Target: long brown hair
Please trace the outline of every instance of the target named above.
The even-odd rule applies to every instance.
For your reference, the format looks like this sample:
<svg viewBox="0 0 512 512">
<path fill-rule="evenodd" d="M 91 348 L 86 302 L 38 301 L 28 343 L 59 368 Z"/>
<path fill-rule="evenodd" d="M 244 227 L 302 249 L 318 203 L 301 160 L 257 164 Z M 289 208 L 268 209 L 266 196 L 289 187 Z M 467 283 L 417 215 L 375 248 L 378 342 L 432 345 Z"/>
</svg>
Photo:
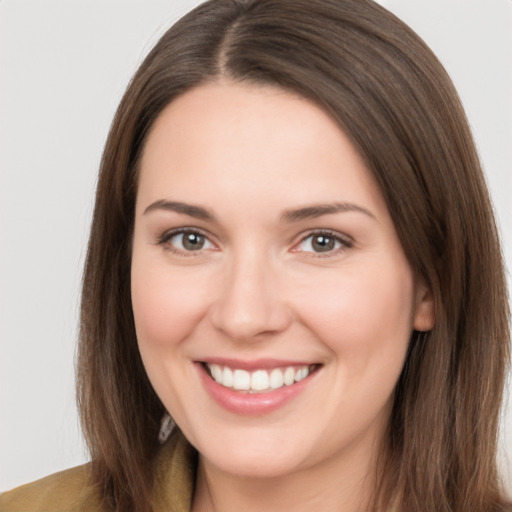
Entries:
<svg viewBox="0 0 512 512">
<path fill-rule="evenodd" d="M 221 77 L 240 82 L 273 84 L 311 99 L 333 117 L 357 147 L 381 188 L 412 270 L 430 286 L 435 300 L 436 328 L 425 334 L 413 333 L 406 363 L 397 386 L 394 406 L 379 467 L 380 481 L 371 507 L 385 509 L 393 499 L 402 511 L 488 512 L 507 509 L 496 466 L 497 435 L 501 400 L 509 355 L 509 310 L 500 248 L 489 196 L 461 103 L 446 72 L 422 40 L 400 20 L 370 0 L 211 0 L 193 10 L 167 31 L 146 58 L 128 86 L 113 122 L 102 159 L 83 283 L 78 371 L 78 396 L 83 427 L 93 460 L 93 477 L 107 503 L 120 510 L 150 511 L 153 461 L 158 448 L 157 435 L 164 408 L 149 383 L 138 352 L 130 298 L 130 263 L 138 162 L 148 131 L 163 108 L 179 95 L 197 85 Z"/>
</svg>

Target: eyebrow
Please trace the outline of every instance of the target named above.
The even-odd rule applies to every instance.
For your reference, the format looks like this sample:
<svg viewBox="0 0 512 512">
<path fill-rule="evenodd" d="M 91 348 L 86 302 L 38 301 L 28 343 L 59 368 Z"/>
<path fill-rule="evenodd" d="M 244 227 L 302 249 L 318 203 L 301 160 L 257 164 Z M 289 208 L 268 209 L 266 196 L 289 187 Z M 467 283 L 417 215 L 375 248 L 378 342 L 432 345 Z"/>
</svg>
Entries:
<svg viewBox="0 0 512 512">
<path fill-rule="evenodd" d="M 181 202 L 164 200 L 163 199 L 154 202 L 145 209 L 143 213 L 146 214 L 152 211 L 159 210 L 171 211 L 188 215 L 189 216 L 201 219 L 210 220 L 214 220 L 213 214 L 204 208 L 194 205 Z"/>
<path fill-rule="evenodd" d="M 341 202 L 343 203 L 321 204 L 313 205 L 295 209 L 289 209 L 285 210 L 281 217 L 281 222 L 295 222 L 309 219 L 313 219 L 324 215 L 348 212 L 358 212 L 366 215 L 375 220 L 377 219 L 370 211 L 365 208 L 349 202 Z"/>
<path fill-rule="evenodd" d="M 366 215 L 373 219 L 377 219 L 370 211 L 365 208 L 349 202 L 341 202 L 343 203 L 321 204 L 316 204 L 294 209 L 286 209 L 281 216 L 281 222 L 290 223 L 316 218 L 325 215 L 347 212 L 358 212 Z M 161 199 L 154 202 L 147 207 L 142 214 L 157 210 L 172 211 L 205 220 L 215 220 L 214 216 L 211 212 L 204 208 L 199 206 L 181 202 Z"/>
</svg>

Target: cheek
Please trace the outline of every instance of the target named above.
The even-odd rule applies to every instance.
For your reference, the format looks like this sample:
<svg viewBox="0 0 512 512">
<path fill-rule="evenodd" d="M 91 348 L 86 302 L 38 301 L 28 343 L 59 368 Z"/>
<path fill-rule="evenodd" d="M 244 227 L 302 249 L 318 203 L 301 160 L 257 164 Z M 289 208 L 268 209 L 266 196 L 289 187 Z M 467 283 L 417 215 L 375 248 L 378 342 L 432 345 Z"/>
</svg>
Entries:
<svg viewBox="0 0 512 512">
<path fill-rule="evenodd" d="M 200 287 L 184 273 L 163 271 L 158 267 L 144 264 L 135 257 L 132 263 L 131 286 L 132 302 L 137 335 L 140 346 L 148 345 L 165 349 L 177 344 L 188 336 L 200 320 L 204 312 L 207 298 L 204 293 L 197 293 Z"/>
<path fill-rule="evenodd" d="M 350 373 L 356 373 L 359 366 L 368 364 L 372 361 L 387 364 L 397 360 L 401 363 L 409 341 L 412 330 L 413 306 L 413 279 L 408 267 L 394 264 L 390 264 L 386 273 L 386 265 L 373 267 L 366 265 L 362 271 L 340 272 L 339 277 L 330 276 L 301 298 L 302 319 L 332 351 L 342 364 L 346 365 Z"/>
</svg>

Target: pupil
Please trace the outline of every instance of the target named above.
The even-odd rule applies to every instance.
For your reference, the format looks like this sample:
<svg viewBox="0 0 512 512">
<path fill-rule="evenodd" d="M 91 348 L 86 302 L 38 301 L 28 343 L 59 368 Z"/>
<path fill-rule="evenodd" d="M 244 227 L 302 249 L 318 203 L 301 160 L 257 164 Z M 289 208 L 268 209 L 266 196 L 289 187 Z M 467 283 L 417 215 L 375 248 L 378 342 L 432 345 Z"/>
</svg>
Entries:
<svg viewBox="0 0 512 512">
<path fill-rule="evenodd" d="M 183 245 L 186 249 L 191 250 L 199 250 L 203 247 L 204 243 L 204 236 L 200 235 L 194 233 L 184 234 L 183 241 Z"/>
<path fill-rule="evenodd" d="M 315 237 L 313 240 L 313 247 L 316 252 L 326 252 L 332 250 L 334 247 L 334 238 L 320 235 L 320 236 Z"/>
</svg>

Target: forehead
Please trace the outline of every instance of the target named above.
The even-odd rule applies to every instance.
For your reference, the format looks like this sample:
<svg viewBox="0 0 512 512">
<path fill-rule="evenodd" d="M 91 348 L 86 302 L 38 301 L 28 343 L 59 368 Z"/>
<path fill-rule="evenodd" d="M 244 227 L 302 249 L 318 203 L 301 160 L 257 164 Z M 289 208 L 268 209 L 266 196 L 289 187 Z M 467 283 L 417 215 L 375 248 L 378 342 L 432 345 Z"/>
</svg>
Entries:
<svg viewBox="0 0 512 512">
<path fill-rule="evenodd" d="M 208 83 L 191 90 L 176 99 L 164 109 L 155 122 L 149 134 L 142 157 L 138 199 L 145 202 L 179 194 L 187 196 L 179 199 L 209 201 L 236 196 L 270 201 L 274 197 L 288 198 L 299 203 L 340 200 L 382 203 L 379 190 L 359 153 L 346 135 L 331 117 L 309 100 L 275 87 L 227 83 Z"/>
<path fill-rule="evenodd" d="M 183 152 L 201 147 L 203 152 L 210 151 L 214 152 L 221 147 L 224 154 L 229 150 L 229 156 L 235 156 L 236 144 L 244 143 L 244 149 L 266 149 L 257 156 L 259 161 L 277 147 L 286 147 L 305 150 L 316 146 L 330 134 L 339 137 L 339 129 L 336 123 L 324 112 L 307 99 L 285 90 L 267 85 L 242 84 L 227 82 L 202 84 L 180 96 L 169 104 L 158 117 L 151 130 L 145 146 L 143 158 L 143 167 L 157 147 L 168 146 L 169 151 L 179 150 Z"/>
</svg>

